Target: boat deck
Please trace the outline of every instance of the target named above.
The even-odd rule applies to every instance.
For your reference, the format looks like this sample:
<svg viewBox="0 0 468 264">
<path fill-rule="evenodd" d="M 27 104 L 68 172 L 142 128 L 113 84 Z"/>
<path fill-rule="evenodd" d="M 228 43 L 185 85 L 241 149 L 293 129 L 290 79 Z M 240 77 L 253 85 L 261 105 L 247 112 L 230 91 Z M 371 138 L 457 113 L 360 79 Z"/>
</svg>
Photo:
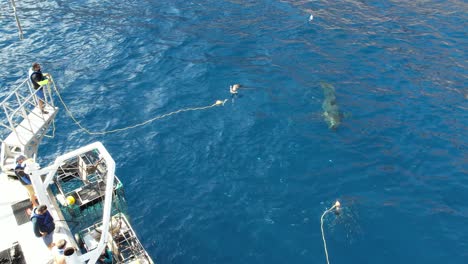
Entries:
<svg viewBox="0 0 468 264">
<path fill-rule="evenodd" d="M 0 251 L 10 248 L 17 242 L 21 247 L 26 263 L 53 263 L 54 253 L 55 250 L 49 251 L 47 247 L 43 242 L 42 238 L 37 238 L 34 234 L 32 224 L 26 214 L 26 209 L 27 203 L 22 201 L 26 200 L 29 202 L 28 194 L 25 187 L 17 180 L 12 179 L 2 172 L 0 175 L 0 232 L 2 239 L 0 239 Z M 69 232 L 64 222 L 59 221 L 55 221 L 56 227 L 54 234 L 54 243 L 62 238 L 67 240 L 67 242 L 74 244 L 74 242 L 67 239 Z M 55 220 L 60 219 L 57 211 L 53 208 L 49 208 L 49 212 L 51 213 Z M 15 211 L 19 217 L 15 217 Z M 13 207 L 19 208 L 14 211 Z M 33 207 L 29 203 L 29 208 Z M 21 205 L 19 206 L 12 206 L 14 205 Z"/>
</svg>

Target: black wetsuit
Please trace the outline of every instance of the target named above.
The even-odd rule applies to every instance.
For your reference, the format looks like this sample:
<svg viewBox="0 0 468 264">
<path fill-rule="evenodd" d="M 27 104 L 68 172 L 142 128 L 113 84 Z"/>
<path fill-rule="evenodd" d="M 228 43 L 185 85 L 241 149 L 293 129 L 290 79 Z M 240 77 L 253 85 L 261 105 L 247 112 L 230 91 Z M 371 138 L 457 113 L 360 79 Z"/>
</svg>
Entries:
<svg viewBox="0 0 468 264">
<path fill-rule="evenodd" d="M 36 90 L 41 86 L 39 83 L 39 82 L 44 80 L 46 79 L 43 75 L 40 69 L 39 71 L 35 71 L 31 74 L 30 78 L 33 85 Z"/>
</svg>

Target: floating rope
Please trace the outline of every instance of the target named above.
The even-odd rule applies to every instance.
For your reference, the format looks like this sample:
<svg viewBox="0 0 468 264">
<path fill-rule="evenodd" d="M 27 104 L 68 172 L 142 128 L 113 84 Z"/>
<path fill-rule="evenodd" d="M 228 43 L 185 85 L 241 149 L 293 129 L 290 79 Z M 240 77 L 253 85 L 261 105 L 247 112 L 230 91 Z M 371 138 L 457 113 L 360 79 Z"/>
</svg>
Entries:
<svg viewBox="0 0 468 264">
<path fill-rule="evenodd" d="M 52 131 L 52 135 L 49 135 L 45 134 L 44 136 L 48 138 L 54 138 L 55 136 L 55 129 L 56 131 L 55 122 L 53 118 L 52 121 L 52 128 L 53 126 Z"/>
<path fill-rule="evenodd" d="M 55 138 L 55 134 L 56 128 L 55 123 L 55 119 L 52 119 L 52 135 L 49 135 L 45 134 L 44 136 L 48 138 Z M 56 90 L 57 90 L 56 86 L 51 74 L 47 74 L 47 76 L 49 79 L 51 84 L 53 85 L 55 91 Z M 52 97 L 51 90 L 51 89 L 50 85 L 47 85 L 50 96 Z M 49 99 L 52 100 L 52 99 L 53 98 Z M 45 87 L 44 88 L 45 90 Z"/>
<path fill-rule="evenodd" d="M 19 19 L 17 15 L 15 1 L 13 0 L 11 0 L 12 5 L 16 21 L 16 22 L 18 29 L 19 36 L 20 40 L 23 40 L 23 33 L 21 25 Z"/>
<path fill-rule="evenodd" d="M 184 112 L 209 109 L 216 106 L 220 106 L 225 104 L 228 99 L 222 100 L 218 100 L 214 103 L 210 105 L 206 106 L 198 107 L 194 107 L 181 109 L 168 113 L 154 117 L 146 121 L 130 126 L 107 131 L 103 131 L 99 132 L 91 131 L 81 125 L 79 121 L 75 118 L 63 100 L 58 90 L 54 84 L 54 88 L 57 95 L 67 113 L 76 124 L 84 131 L 88 134 L 93 135 L 102 135 L 119 132 L 131 129 L 138 127 L 143 126 L 156 120 L 160 119 L 176 114 Z"/>
<path fill-rule="evenodd" d="M 324 234 L 323 225 L 323 220 L 325 215 L 330 212 L 336 209 L 337 212 L 339 212 L 341 206 L 339 201 L 336 201 L 334 205 L 330 208 L 328 209 L 322 214 L 321 219 L 321 227 L 322 237 L 324 245 L 324 247 L 326 258 L 327 264 L 329 264 L 329 261 L 327 247 L 325 238 Z"/>
</svg>

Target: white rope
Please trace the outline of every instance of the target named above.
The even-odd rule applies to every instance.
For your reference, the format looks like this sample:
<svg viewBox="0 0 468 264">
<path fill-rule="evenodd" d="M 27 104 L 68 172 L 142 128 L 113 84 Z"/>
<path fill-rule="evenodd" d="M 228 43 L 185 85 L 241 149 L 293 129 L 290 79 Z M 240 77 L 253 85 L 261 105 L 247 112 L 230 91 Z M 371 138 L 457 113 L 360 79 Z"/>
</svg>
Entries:
<svg viewBox="0 0 468 264">
<path fill-rule="evenodd" d="M 203 110 L 218 106 L 224 105 L 228 99 L 222 101 L 218 100 L 213 104 L 207 106 L 187 108 L 177 110 L 172 112 L 157 116 L 143 122 L 130 126 L 115 129 L 107 131 L 101 131 L 99 132 L 91 131 L 81 125 L 79 121 L 74 117 L 72 113 L 63 100 L 58 90 L 54 84 L 54 88 L 58 97 L 67 113 L 76 124 L 84 131 L 88 134 L 93 135 L 103 135 L 123 131 L 131 129 L 138 127 L 143 126 L 156 120 L 160 119 L 176 114 L 189 111 Z"/>
<path fill-rule="evenodd" d="M 323 223 L 324 216 L 328 213 L 332 211 L 336 208 L 338 209 L 340 206 L 340 204 L 337 200 L 336 202 L 332 207 L 328 209 L 322 214 L 321 219 L 321 229 L 322 237 L 324 245 L 324 247 L 326 258 L 327 264 L 329 264 L 329 260 L 327 248 L 326 242 L 324 234 Z"/>
</svg>

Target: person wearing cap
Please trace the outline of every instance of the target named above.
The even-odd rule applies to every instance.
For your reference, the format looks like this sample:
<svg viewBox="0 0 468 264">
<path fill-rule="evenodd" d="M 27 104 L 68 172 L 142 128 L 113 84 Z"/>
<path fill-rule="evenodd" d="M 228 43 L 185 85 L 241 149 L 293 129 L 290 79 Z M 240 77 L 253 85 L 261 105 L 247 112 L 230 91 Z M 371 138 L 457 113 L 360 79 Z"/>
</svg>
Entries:
<svg viewBox="0 0 468 264">
<path fill-rule="evenodd" d="M 45 105 L 44 101 L 45 99 L 44 92 L 42 86 L 46 85 L 50 81 L 44 76 L 48 76 L 48 74 L 43 74 L 41 71 L 41 66 L 38 62 L 34 62 L 31 69 L 29 70 L 29 74 L 30 80 L 33 85 L 34 89 L 37 90 L 36 94 L 39 99 L 39 107 L 44 114 L 48 114 L 48 113 L 45 109 Z"/>
<path fill-rule="evenodd" d="M 66 263 L 66 259 L 64 255 L 64 251 L 67 244 L 67 241 L 64 239 L 60 239 L 56 244 L 56 254 L 54 259 L 54 263 L 57 264 L 64 264 Z"/>
<path fill-rule="evenodd" d="M 24 172 L 26 165 L 24 162 L 27 158 L 23 155 L 21 155 L 16 158 L 15 176 L 16 175 L 18 179 L 21 183 L 27 190 L 29 195 L 30 200 L 33 206 L 34 207 L 38 206 L 37 202 L 36 201 L 35 193 L 30 177 L 27 173 Z"/>
</svg>

